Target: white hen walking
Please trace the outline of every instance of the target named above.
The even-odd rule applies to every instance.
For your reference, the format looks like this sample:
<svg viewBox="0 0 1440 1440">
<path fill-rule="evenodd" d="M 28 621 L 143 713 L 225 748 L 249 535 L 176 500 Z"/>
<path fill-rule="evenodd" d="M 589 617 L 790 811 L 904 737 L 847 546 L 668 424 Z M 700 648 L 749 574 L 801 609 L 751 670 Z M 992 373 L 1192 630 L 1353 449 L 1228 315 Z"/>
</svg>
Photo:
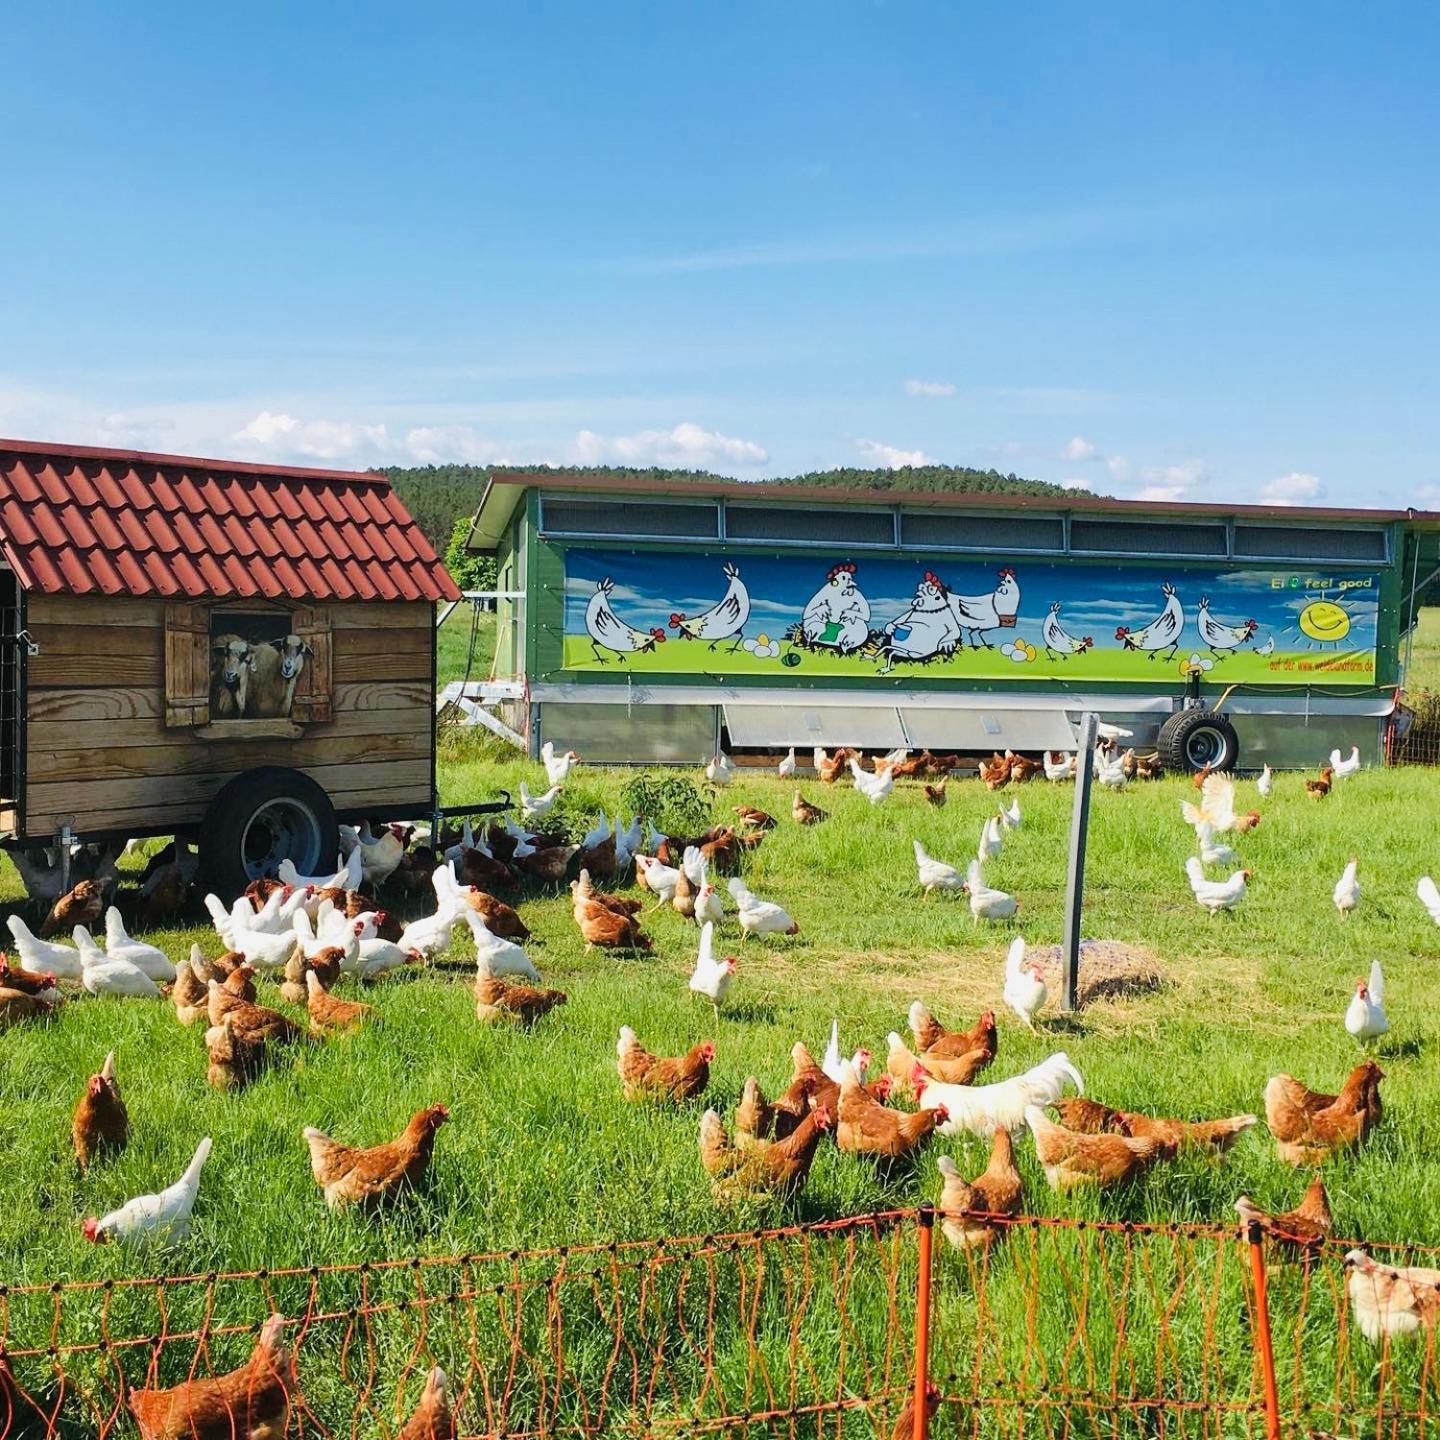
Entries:
<svg viewBox="0 0 1440 1440">
<path fill-rule="evenodd" d="M 1380 961 L 1372 961 L 1368 982 L 1362 978 L 1356 981 L 1355 992 L 1345 1014 L 1345 1029 L 1360 1043 L 1365 1044 L 1387 1033 L 1390 1027 L 1384 1007 L 1384 982 Z"/>
</svg>

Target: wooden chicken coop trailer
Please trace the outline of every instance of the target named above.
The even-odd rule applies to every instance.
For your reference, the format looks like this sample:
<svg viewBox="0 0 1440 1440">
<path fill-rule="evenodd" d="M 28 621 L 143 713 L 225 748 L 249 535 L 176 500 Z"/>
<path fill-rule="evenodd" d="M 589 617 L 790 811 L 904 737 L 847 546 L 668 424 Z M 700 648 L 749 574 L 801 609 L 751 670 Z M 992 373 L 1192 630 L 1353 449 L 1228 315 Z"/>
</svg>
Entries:
<svg viewBox="0 0 1440 1440">
<path fill-rule="evenodd" d="M 172 833 L 196 839 L 212 881 L 239 883 L 289 856 L 304 874 L 327 869 L 335 855 L 337 819 L 402 818 L 436 811 L 434 602 L 456 598 L 454 585 L 383 475 L 270 466 L 0 440 L 0 631 L 0 830 L 12 845 L 52 844 L 65 832 L 82 842 Z"/>
</svg>

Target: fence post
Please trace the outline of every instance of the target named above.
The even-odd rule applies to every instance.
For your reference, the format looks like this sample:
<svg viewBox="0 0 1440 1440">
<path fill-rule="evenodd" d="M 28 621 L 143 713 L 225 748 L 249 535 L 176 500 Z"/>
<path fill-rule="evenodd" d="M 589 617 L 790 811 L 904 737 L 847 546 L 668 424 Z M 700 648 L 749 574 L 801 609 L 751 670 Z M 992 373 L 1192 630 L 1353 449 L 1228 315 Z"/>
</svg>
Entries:
<svg viewBox="0 0 1440 1440">
<path fill-rule="evenodd" d="M 1281 1432 L 1278 1395 L 1268 1303 L 1268 1279 L 1265 1265 L 1263 1232 L 1258 1222 L 1251 1221 L 1246 1229 L 1255 1299 L 1255 1323 L 1254 1336 L 1259 1349 L 1263 1376 L 1267 1440 L 1280 1440 Z"/>
<path fill-rule="evenodd" d="M 1086 711 L 1081 718 L 1078 741 L 1075 795 L 1073 804 L 1067 877 L 1065 920 L 1061 959 L 1063 986 L 1061 1010 L 1072 1013 L 1078 1005 L 1078 972 L 1083 906 L 1086 851 L 1095 748 L 1098 730 L 1098 715 Z"/>
<path fill-rule="evenodd" d="M 935 1215 L 935 1207 L 927 1203 L 920 1206 L 917 1215 L 918 1265 L 916 1304 L 915 1361 L 912 1401 L 913 1413 L 912 1440 L 927 1440 L 928 1430 L 929 1343 L 931 1308 L 932 1253 Z"/>
</svg>

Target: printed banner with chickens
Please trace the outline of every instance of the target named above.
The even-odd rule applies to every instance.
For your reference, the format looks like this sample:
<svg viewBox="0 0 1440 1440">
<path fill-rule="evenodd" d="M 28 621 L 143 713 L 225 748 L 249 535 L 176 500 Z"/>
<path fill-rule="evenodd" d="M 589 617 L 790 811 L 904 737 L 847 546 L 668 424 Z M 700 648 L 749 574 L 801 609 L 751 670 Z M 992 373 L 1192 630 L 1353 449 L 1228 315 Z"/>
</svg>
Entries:
<svg viewBox="0 0 1440 1440">
<path fill-rule="evenodd" d="M 858 559 L 644 554 L 571 548 L 566 555 L 564 667 L 571 671 L 626 665 L 638 671 L 674 674 L 950 675 L 981 679 L 1158 680 L 1198 673 L 1220 684 L 1364 684 L 1375 681 L 1379 575 L 1228 568 L 1134 567 L 1026 561 Z"/>
</svg>

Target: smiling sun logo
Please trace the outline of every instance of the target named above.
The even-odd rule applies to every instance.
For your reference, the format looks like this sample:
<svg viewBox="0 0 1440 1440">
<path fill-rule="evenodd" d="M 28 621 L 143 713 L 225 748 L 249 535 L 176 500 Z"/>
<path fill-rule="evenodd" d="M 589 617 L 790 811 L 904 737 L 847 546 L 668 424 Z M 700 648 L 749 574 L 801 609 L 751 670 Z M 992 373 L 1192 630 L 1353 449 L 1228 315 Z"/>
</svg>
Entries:
<svg viewBox="0 0 1440 1440">
<path fill-rule="evenodd" d="M 1323 599 L 1310 602 L 1301 612 L 1298 618 L 1299 628 L 1305 636 L 1321 645 L 1340 643 L 1348 636 L 1351 628 L 1351 618 L 1345 609 L 1335 602 Z"/>
</svg>

